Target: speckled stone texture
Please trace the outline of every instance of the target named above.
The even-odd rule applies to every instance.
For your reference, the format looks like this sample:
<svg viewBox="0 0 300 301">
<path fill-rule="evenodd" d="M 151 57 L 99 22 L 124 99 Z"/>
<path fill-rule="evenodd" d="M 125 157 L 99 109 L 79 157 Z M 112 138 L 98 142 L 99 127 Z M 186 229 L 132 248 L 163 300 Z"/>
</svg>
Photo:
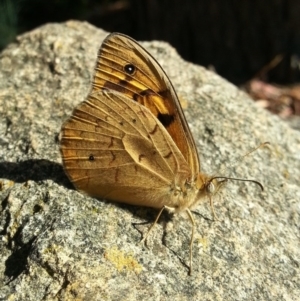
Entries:
<svg viewBox="0 0 300 301">
<path fill-rule="evenodd" d="M 188 260 L 191 225 L 185 214 L 173 216 L 164 214 L 149 237 L 147 246 L 138 243 L 156 217 L 157 211 L 150 208 L 128 206 L 90 198 L 74 190 L 63 172 L 59 151 L 58 136 L 62 122 L 69 116 L 75 105 L 84 100 L 89 90 L 98 48 L 107 33 L 86 23 L 72 21 L 62 24 L 49 24 L 21 36 L 0 54 L 0 193 L 1 199 L 0 242 L 0 300 L 173 300 L 271 300 L 299 300 L 300 292 L 299 266 L 300 262 L 300 187 L 300 134 L 278 118 L 259 108 L 244 93 L 217 75 L 201 67 L 183 61 L 172 47 L 162 42 L 142 43 L 159 61 L 170 77 L 180 97 L 200 154 L 202 170 L 208 173 L 255 179 L 265 186 L 264 193 L 255 185 L 242 182 L 229 182 L 214 202 L 219 221 L 213 221 L 209 203 L 205 200 L 194 209 L 197 229 L 193 253 L 193 275 L 188 275 Z M 272 144 L 240 160 L 236 160 L 263 141 L 268 141 Z"/>
</svg>

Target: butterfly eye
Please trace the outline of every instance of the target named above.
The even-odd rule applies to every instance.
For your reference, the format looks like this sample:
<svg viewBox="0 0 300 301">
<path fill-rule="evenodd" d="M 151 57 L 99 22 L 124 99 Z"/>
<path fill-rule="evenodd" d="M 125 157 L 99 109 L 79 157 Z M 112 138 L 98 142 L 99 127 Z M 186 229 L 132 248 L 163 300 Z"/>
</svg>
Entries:
<svg viewBox="0 0 300 301">
<path fill-rule="evenodd" d="M 132 64 L 128 64 L 126 65 L 125 65 L 124 69 L 127 74 L 133 75 L 135 73 L 136 69 L 136 67 Z"/>
<path fill-rule="evenodd" d="M 215 191 L 215 185 L 210 181 L 207 186 L 207 191 L 211 194 L 213 194 Z"/>
</svg>

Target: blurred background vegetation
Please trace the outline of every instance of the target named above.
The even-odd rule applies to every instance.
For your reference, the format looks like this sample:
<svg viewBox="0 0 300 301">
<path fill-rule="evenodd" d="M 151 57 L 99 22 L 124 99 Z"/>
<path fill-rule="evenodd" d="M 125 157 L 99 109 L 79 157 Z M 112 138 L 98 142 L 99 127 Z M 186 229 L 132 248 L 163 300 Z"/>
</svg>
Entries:
<svg viewBox="0 0 300 301">
<path fill-rule="evenodd" d="M 0 49 L 5 48 L 8 43 L 13 42 L 18 35 L 49 22 L 63 22 L 70 19 L 84 20 L 107 31 L 118 31 L 129 35 L 138 40 L 165 40 L 175 47 L 182 57 L 193 62 L 213 69 L 219 74 L 234 83 L 239 85 L 257 77 L 266 81 L 287 84 L 299 82 L 300 50 L 300 0 L 246 0 L 242 1 L 234 0 L 122 0 L 54 0 L 50 1 L 32 0 L 0 0 Z"/>
</svg>

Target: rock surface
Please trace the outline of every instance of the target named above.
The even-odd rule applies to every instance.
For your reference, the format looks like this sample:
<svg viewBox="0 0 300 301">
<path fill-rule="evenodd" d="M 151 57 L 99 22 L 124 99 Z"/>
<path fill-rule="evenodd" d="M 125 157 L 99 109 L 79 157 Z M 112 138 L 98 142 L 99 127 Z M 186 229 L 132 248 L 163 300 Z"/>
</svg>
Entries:
<svg viewBox="0 0 300 301">
<path fill-rule="evenodd" d="M 193 254 L 193 274 L 188 276 L 189 241 L 191 226 L 185 214 L 173 216 L 164 214 L 149 237 L 147 247 L 138 243 L 156 217 L 157 211 L 153 209 L 121 205 L 88 197 L 74 190 L 63 172 L 57 139 L 62 122 L 69 116 L 75 105 L 84 100 L 88 92 L 98 49 L 107 33 L 86 23 L 71 21 L 63 24 L 49 24 L 21 36 L 0 54 L 0 161 L 1 192 L 0 300 L 248 300 L 299 300 L 300 292 L 300 231 L 300 134 L 278 118 L 259 108 L 242 92 L 225 80 L 201 67 L 183 61 L 172 47 L 162 42 L 142 43 L 158 60 L 169 76 L 182 100 L 183 106 L 200 154 L 202 168 L 206 173 L 255 179 L 263 183 L 264 193 L 254 184 L 231 181 L 213 201 L 220 221 L 213 221 L 208 201 L 195 208 L 197 231 Z M 272 144 L 232 164 L 241 156 L 265 140 Z"/>
</svg>

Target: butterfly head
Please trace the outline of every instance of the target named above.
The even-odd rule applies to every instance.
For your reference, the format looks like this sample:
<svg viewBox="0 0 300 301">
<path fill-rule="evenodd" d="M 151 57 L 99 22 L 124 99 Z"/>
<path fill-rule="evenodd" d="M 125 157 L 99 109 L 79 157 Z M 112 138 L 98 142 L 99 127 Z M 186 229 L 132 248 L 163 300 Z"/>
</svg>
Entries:
<svg viewBox="0 0 300 301">
<path fill-rule="evenodd" d="M 197 174 L 196 186 L 198 190 L 198 195 L 201 196 L 212 196 L 218 193 L 222 187 L 226 184 L 227 180 L 227 178 L 223 177 L 214 177 L 208 176 L 202 173 Z"/>
<path fill-rule="evenodd" d="M 212 211 L 215 220 L 219 220 L 218 219 L 215 212 L 212 199 L 214 195 L 215 195 L 224 187 L 228 180 L 240 181 L 247 182 L 251 182 L 258 185 L 261 189 L 263 191 L 264 189 L 261 183 L 257 181 L 253 180 L 245 179 L 234 178 L 221 176 L 216 176 L 210 177 L 204 174 L 199 173 L 197 177 L 196 185 L 198 190 L 198 201 L 202 196 L 206 196 L 209 198 L 210 204 Z"/>
<path fill-rule="evenodd" d="M 212 196 L 218 193 L 222 187 L 226 184 L 227 180 L 226 178 L 218 179 L 213 177 L 213 178 L 208 179 L 208 180 L 205 184 L 205 192 L 208 196 Z"/>
</svg>

